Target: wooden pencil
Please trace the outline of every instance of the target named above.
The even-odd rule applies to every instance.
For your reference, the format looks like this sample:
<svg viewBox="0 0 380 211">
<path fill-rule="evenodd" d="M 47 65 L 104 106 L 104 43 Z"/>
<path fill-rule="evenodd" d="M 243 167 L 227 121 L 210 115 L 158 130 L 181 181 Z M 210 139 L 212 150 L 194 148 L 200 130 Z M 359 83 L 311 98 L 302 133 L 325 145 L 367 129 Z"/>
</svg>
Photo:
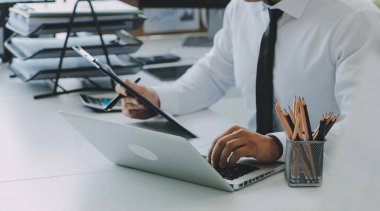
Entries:
<svg viewBox="0 0 380 211">
<path fill-rule="evenodd" d="M 296 119 L 295 116 L 295 115 L 293 111 L 289 106 L 288 109 L 288 110 L 291 118 L 293 122 L 294 124 Z"/>
<path fill-rule="evenodd" d="M 320 121 L 320 124 L 318 132 L 317 139 L 318 141 L 322 141 L 325 131 L 325 121 L 326 123 L 325 119 L 325 115 L 324 114 Z"/>
<path fill-rule="evenodd" d="M 305 140 L 308 141 L 312 140 L 311 137 L 311 135 L 307 129 L 307 119 L 305 114 L 304 107 L 301 103 L 299 106 L 300 114 L 300 118 L 302 121 L 303 128 L 305 129 Z M 312 172 L 312 175 L 315 176 L 316 174 L 315 165 L 313 161 L 313 154 L 312 150 L 310 146 L 305 144 L 304 146 L 303 144 L 303 149 L 305 152 L 306 156 L 309 161 L 308 163 L 310 164 L 310 168 Z"/>
<path fill-rule="evenodd" d="M 301 138 L 301 136 L 300 138 L 296 132 L 295 136 L 296 134 L 296 138 L 292 139 L 292 138 L 294 135 L 293 131 L 295 130 L 295 125 L 294 125 L 290 116 L 289 113 L 285 111 L 285 117 L 289 125 L 292 132 L 292 136 L 288 137 L 292 140 L 300 140 Z M 298 129 L 297 130 L 298 132 Z"/>
<path fill-rule="evenodd" d="M 298 136 L 297 138 L 299 132 L 299 128 L 301 127 L 299 127 L 301 119 L 299 115 L 297 119 L 296 118 L 296 123 L 295 123 L 293 135 L 292 140 L 300 139 L 299 138 Z"/>
<path fill-rule="evenodd" d="M 303 111 L 302 113 L 304 117 L 304 126 L 307 139 L 308 140 L 312 140 L 312 136 L 311 127 L 308 111 L 306 103 L 304 98 L 302 98 L 302 111 Z"/>
<path fill-rule="evenodd" d="M 281 110 L 281 107 L 278 101 L 276 101 L 274 106 L 275 108 L 275 110 L 285 130 L 289 138 L 292 137 L 292 132 L 290 128 L 290 127 L 285 119 L 285 118 Z"/>
<path fill-rule="evenodd" d="M 327 135 L 327 134 L 333 126 L 338 119 L 339 117 L 339 113 L 338 115 L 333 117 L 331 121 L 327 124 L 326 129 L 325 135 Z"/>
<path fill-rule="evenodd" d="M 313 134 L 313 140 L 316 140 L 319 132 L 319 127 L 318 127 Z"/>
<path fill-rule="evenodd" d="M 296 119 L 294 117 L 294 113 L 289 107 L 289 109 L 287 112 L 285 109 L 285 117 L 287 114 L 288 113 L 290 117 L 293 124 L 295 125 L 296 123 Z M 299 127 L 297 131 L 298 137 L 302 139 L 302 127 Z M 294 137 L 294 133 L 293 131 L 293 135 Z M 291 138 L 293 137 L 288 137 Z M 294 129 L 293 130 L 294 132 Z"/>
</svg>

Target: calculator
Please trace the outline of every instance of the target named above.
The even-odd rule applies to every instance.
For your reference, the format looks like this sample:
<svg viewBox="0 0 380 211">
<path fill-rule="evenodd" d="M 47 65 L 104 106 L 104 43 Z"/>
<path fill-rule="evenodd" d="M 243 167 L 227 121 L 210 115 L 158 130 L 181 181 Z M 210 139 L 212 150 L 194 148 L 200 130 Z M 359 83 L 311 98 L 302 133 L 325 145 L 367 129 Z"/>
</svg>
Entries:
<svg viewBox="0 0 380 211">
<path fill-rule="evenodd" d="M 80 99 L 84 106 L 93 109 L 94 111 L 101 112 L 109 112 L 105 110 L 105 108 L 112 99 L 111 97 L 96 97 L 83 94 L 80 94 Z M 113 108 L 111 111 L 121 111 L 122 109 L 120 100 Z"/>
</svg>

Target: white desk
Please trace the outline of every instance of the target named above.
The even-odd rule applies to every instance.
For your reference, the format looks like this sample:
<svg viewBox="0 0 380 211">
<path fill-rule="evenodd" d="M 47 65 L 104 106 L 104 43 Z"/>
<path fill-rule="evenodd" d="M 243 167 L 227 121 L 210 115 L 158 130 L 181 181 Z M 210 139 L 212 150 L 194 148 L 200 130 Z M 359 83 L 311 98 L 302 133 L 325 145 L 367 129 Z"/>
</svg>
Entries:
<svg viewBox="0 0 380 211">
<path fill-rule="evenodd" d="M 317 209 L 318 199 L 325 194 L 325 188 L 289 188 L 284 179 L 283 172 L 234 193 L 228 193 L 213 189 L 176 180 L 113 165 L 100 154 L 65 121 L 59 114 L 60 110 L 108 120 L 119 121 L 126 120 L 118 113 L 105 114 L 95 113 L 81 106 L 77 94 L 64 95 L 57 97 L 39 100 L 33 100 L 33 95 L 51 90 L 46 82 L 25 84 L 18 79 L 9 79 L 9 73 L 3 64 L 0 69 L 0 168 L 0 211 L 19 210 L 88 210 L 92 211 L 101 210 L 250 210 L 310 210 L 310 206 Z M 213 108 L 218 112 L 234 118 L 234 113 L 228 108 L 245 108 L 236 92 L 232 92 Z M 142 82 L 155 82 L 144 74 Z M 242 121 L 245 113 L 237 113 L 239 118 L 233 120 Z M 327 170 L 324 175 L 325 182 L 328 182 L 330 176 Z M 235 109 L 239 112 L 243 109 Z"/>
</svg>

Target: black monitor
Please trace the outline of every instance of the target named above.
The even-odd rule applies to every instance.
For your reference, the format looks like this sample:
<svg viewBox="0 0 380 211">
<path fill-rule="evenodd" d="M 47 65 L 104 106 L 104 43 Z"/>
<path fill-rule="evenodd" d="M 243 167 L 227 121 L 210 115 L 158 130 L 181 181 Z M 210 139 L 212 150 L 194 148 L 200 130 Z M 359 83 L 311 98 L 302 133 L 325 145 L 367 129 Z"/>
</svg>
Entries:
<svg viewBox="0 0 380 211">
<path fill-rule="evenodd" d="M 230 1 L 231 0 L 139 0 L 139 7 L 156 8 L 225 8 Z"/>
<path fill-rule="evenodd" d="M 224 13 L 224 9 L 228 4 L 231 0 L 139 0 L 139 7 L 142 8 L 207 8 L 207 18 L 208 32 L 208 36 L 202 36 L 190 37 L 184 42 L 184 46 L 205 46 L 209 47 L 213 45 L 213 38 L 215 34 L 222 26 L 223 17 Z"/>
</svg>

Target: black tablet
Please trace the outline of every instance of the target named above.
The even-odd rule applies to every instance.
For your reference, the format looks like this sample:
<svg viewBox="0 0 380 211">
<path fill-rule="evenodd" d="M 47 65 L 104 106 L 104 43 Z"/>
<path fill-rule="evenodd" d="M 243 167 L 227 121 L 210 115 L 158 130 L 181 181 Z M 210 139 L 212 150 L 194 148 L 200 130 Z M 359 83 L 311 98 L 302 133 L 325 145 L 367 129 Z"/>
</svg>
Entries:
<svg viewBox="0 0 380 211">
<path fill-rule="evenodd" d="M 148 68 L 144 68 L 143 70 L 148 73 L 152 75 L 162 81 L 172 81 L 176 80 L 182 76 L 190 67 L 191 69 L 191 65 L 182 65 L 180 66 L 170 66 L 166 67 Z"/>
<path fill-rule="evenodd" d="M 80 55 L 86 59 L 99 70 L 105 74 L 106 75 L 110 77 L 117 83 L 127 90 L 127 92 L 131 95 L 135 97 L 142 103 L 150 109 L 163 117 L 180 129 L 184 131 L 190 138 L 197 138 L 197 136 L 195 135 L 183 126 L 176 121 L 170 114 L 168 114 L 152 103 L 147 99 L 132 88 L 123 82 L 115 73 L 112 69 L 111 67 L 106 64 L 100 63 L 97 59 L 93 57 L 79 46 L 73 46 L 72 48 Z"/>
</svg>

